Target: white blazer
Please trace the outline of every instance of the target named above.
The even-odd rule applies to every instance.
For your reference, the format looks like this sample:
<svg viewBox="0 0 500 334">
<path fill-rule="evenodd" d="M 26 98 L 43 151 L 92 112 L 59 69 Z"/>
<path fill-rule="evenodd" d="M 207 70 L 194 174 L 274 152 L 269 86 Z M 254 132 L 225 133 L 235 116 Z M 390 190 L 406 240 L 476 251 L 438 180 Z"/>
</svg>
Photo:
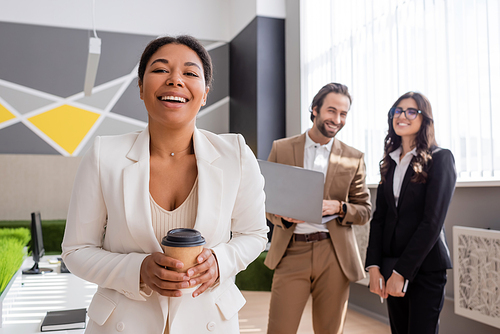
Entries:
<svg viewBox="0 0 500 334">
<path fill-rule="evenodd" d="M 207 131 L 194 129 L 194 149 L 197 163 L 199 187 L 197 216 L 194 228 L 200 231 L 207 241 L 205 247 L 213 250 L 218 262 L 220 274 L 219 283 L 212 287 L 196 298 L 191 297 L 192 290 L 181 297 L 165 297 L 148 289 L 140 289 L 140 269 L 142 261 L 152 252 L 163 252 L 153 232 L 149 199 L 149 177 L 150 173 L 149 132 L 148 127 L 144 131 L 117 136 L 97 137 L 92 147 L 83 159 L 77 173 L 70 204 L 63 243 L 63 259 L 72 273 L 99 286 L 88 309 L 89 322 L 86 333 L 135 333 L 162 334 L 169 316 L 170 334 L 215 333 L 239 333 L 237 313 L 246 301 L 234 283 L 234 276 L 248 265 L 264 250 L 268 238 L 264 204 L 265 197 L 263 189 L 264 182 L 255 157 L 241 135 L 216 135 Z"/>
</svg>

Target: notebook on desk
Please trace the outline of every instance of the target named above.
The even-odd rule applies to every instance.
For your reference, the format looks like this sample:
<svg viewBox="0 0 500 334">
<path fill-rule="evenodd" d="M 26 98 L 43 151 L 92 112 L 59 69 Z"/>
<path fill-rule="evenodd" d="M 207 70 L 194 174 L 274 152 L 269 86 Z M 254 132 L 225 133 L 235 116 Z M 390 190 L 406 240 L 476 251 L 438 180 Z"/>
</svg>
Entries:
<svg viewBox="0 0 500 334">
<path fill-rule="evenodd" d="M 298 167 L 281 164 L 258 159 L 261 172 L 265 179 L 265 185 L 264 189 L 266 196 L 266 212 L 318 224 L 326 223 L 339 215 L 328 216 L 322 217 L 322 209 L 324 186 L 324 175 L 323 173 Z"/>
<path fill-rule="evenodd" d="M 68 310 L 54 311 L 48 311 L 41 325 L 41 332 L 50 331 L 64 330 L 77 329 L 84 329 L 86 326 L 86 314 L 87 312 L 85 308 Z"/>
</svg>

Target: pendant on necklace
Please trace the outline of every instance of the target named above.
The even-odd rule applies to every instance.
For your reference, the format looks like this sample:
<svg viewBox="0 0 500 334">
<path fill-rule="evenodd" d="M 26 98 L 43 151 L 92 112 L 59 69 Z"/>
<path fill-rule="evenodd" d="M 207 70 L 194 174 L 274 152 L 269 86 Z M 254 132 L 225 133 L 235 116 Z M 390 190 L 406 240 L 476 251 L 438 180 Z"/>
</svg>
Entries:
<svg viewBox="0 0 500 334">
<path fill-rule="evenodd" d="M 170 155 L 173 157 L 174 155 L 173 151 Z"/>
</svg>

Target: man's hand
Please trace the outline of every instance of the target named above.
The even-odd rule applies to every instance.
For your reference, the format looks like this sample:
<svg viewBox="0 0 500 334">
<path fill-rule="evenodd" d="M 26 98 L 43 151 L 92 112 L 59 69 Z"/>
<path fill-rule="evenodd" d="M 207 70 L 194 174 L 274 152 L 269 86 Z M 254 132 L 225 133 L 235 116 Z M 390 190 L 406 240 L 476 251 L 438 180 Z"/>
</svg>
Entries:
<svg viewBox="0 0 500 334">
<path fill-rule="evenodd" d="M 291 218 L 278 215 L 275 214 L 276 217 L 281 218 L 289 222 L 293 223 L 297 223 L 297 224 L 306 222 L 304 221 L 298 220 Z"/>
<path fill-rule="evenodd" d="M 386 286 L 386 293 L 389 295 L 396 297 L 404 297 L 405 293 L 402 291 L 404 286 L 405 281 L 404 277 L 396 273 L 394 271 L 388 280 Z"/>
<path fill-rule="evenodd" d="M 341 202 L 337 200 L 323 200 L 322 213 L 323 216 L 338 214 L 340 213 L 341 209 Z"/>
</svg>

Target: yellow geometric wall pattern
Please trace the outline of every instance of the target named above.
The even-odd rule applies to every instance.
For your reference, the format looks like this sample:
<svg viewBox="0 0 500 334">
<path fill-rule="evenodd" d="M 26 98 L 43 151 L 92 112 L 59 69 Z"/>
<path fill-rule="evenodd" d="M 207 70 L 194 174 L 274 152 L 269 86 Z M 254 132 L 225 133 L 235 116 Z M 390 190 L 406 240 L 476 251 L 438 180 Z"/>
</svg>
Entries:
<svg viewBox="0 0 500 334">
<path fill-rule="evenodd" d="M 109 135 L 120 134 L 143 129 L 147 126 L 147 123 L 136 118 L 112 112 L 114 106 L 130 85 L 135 85 L 136 75 L 136 68 L 127 75 L 95 87 L 91 97 L 84 97 L 83 92 L 64 98 L 13 83 L 0 79 L 0 153 L 19 153 L 19 151 L 10 151 L 8 146 L 22 141 L 11 140 L 13 132 L 9 132 L 11 137 L 2 136 L 2 130 L 17 127 L 14 134 L 20 138 L 25 138 L 27 131 L 35 136 L 37 142 L 33 145 L 26 144 L 22 147 L 29 147 L 30 151 L 23 154 L 39 154 L 38 140 L 48 144 L 49 149 L 44 148 L 42 154 L 51 154 L 58 153 L 64 156 L 76 156 L 84 154 L 90 146 L 95 135 Z M 207 115 L 213 110 L 230 103 L 227 96 L 208 106 L 198 113 L 197 118 Z M 34 143 L 31 135 L 29 143 Z"/>
<path fill-rule="evenodd" d="M 95 136 L 115 135 L 144 129 L 148 125 L 145 117 L 146 111 L 142 102 L 138 99 L 137 76 L 137 63 L 134 67 L 127 65 L 118 66 L 119 72 L 114 68 L 106 72 L 105 67 L 99 72 L 107 80 L 93 88 L 91 96 L 84 96 L 83 91 L 70 95 L 59 85 L 55 89 L 45 90 L 41 79 L 34 83 L 30 81 L 14 82 L 0 77 L 0 154 L 60 154 L 64 156 L 81 156 L 89 149 Z M 212 110 L 221 110 L 228 113 L 229 96 L 224 95 L 215 102 L 210 102 L 196 117 L 206 117 Z M 79 77 L 64 78 L 71 84 L 83 78 Z M 211 43 L 206 49 L 211 50 L 211 44 L 215 49 L 220 46 L 218 42 Z M 109 61 L 115 61 L 111 54 L 107 55 Z M 209 118 L 206 124 L 212 124 Z M 117 54 L 122 52 L 120 47 Z"/>
<path fill-rule="evenodd" d="M 43 145 L 44 154 L 53 154 L 57 152 L 65 156 L 81 155 L 92 141 L 92 136 L 99 135 L 119 134 L 142 129 L 148 124 L 140 120 L 110 112 L 114 105 L 136 77 L 135 70 L 126 75 L 96 87 L 95 86 L 91 97 L 84 97 L 83 92 L 64 98 L 6 81 L 0 79 L 0 133 L 6 129 L 16 127 L 24 132 L 29 130 L 49 146 L 49 150 Z M 8 143 L 0 141 L 0 146 L 9 153 Z M 8 109 L 2 105 L 4 100 Z M 39 145 L 35 144 L 35 149 L 39 149 Z M 27 154 L 38 154 L 36 152 Z M 1 137 L 5 141 L 6 137 Z"/>
<path fill-rule="evenodd" d="M 72 154 L 100 116 L 99 114 L 68 105 L 64 105 L 27 119 L 39 129 L 60 146 L 69 153 Z"/>
<path fill-rule="evenodd" d="M 0 123 L 7 121 L 11 119 L 15 118 L 15 115 L 14 115 L 10 112 L 4 106 L 0 104 Z"/>
<path fill-rule="evenodd" d="M 144 46 L 158 36 L 109 32 L 102 32 L 106 41 L 101 54 L 96 84 L 90 96 L 85 96 L 83 92 L 86 50 L 81 38 L 87 35 L 88 30 L 59 28 L 54 26 L 45 26 L 0 22 L 0 53 L 3 63 L 0 73 L 0 154 L 28 154 L 61 155 L 67 157 L 84 155 L 92 145 L 96 136 L 118 135 L 144 129 L 147 125 L 147 112 L 143 103 L 139 98 L 137 79 L 138 58 Z M 211 93 L 209 102 L 198 115 L 201 120 L 199 126 L 206 123 L 208 128 L 229 125 L 229 63 L 229 44 L 216 41 L 201 41 L 219 66 L 215 76 L 216 85 Z M 67 56 L 61 60 L 61 51 Z M 217 122 L 221 113 L 223 122 Z"/>
</svg>

